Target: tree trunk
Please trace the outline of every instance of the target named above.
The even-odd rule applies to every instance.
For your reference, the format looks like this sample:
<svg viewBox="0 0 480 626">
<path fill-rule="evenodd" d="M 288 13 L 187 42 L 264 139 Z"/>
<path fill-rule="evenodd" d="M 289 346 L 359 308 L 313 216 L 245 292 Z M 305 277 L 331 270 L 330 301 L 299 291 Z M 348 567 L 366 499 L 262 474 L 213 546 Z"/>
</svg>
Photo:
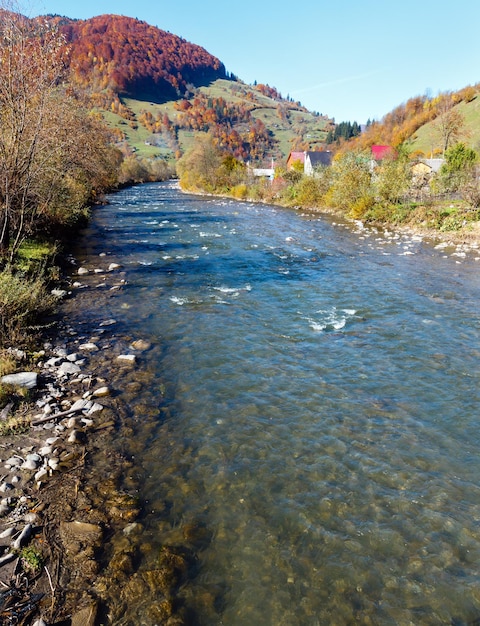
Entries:
<svg viewBox="0 0 480 626">
<path fill-rule="evenodd" d="M 7 258 L 9 252 L 10 238 L 10 223 L 9 216 L 6 210 L 0 218 L 0 263 Z"/>
</svg>

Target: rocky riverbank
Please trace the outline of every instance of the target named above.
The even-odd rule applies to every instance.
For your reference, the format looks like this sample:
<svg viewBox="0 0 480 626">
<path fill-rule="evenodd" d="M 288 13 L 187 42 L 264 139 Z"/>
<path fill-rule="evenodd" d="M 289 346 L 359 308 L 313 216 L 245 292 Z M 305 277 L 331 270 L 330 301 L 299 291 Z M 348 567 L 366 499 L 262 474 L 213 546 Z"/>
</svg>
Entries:
<svg viewBox="0 0 480 626">
<path fill-rule="evenodd" d="M 127 384 L 134 374 L 138 356 L 150 346 L 147 342 L 140 340 L 122 344 L 124 351 L 108 354 L 103 350 L 111 341 L 108 330 L 115 326 L 115 320 L 107 319 L 100 323 L 96 336 L 83 337 L 64 324 L 55 329 L 56 335 L 29 358 L 22 350 L 11 348 L 10 353 L 18 362 L 18 373 L 2 377 L 1 382 L 29 397 L 15 412 L 9 403 L 0 413 L 0 564 L 0 624 L 17 624 L 89 626 L 98 623 L 97 614 L 102 608 L 94 584 L 105 562 L 104 542 L 118 531 L 126 538 L 134 531 L 140 509 L 133 480 L 129 494 L 118 487 L 123 477 L 133 465 L 113 442 L 120 429 L 125 428 L 125 410 L 119 399 L 118 385 Z M 112 277 L 118 266 L 111 265 L 102 271 L 78 269 L 78 277 L 91 275 L 93 283 L 73 282 L 72 289 L 94 289 L 97 285 L 96 276 L 108 271 Z M 92 458 L 100 446 L 109 469 L 93 467 Z M 115 389 L 103 376 L 106 359 L 115 370 Z M 125 281 L 117 271 L 111 289 L 121 289 Z M 68 290 L 56 292 L 59 297 L 68 297 Z"/>
</svg>

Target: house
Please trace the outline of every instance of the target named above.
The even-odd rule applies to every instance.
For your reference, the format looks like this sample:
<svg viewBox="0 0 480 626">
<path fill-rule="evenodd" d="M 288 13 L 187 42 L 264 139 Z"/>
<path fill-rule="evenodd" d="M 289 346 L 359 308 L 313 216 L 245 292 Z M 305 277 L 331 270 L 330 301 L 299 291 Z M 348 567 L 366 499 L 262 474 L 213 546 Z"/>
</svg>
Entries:
<svg viewBox="0 0 480 626">
<path fill-rule="evenodd" d="M 250 162 L 247 163 L 247 168 L 250 174 L 255 177 L 262 178 L 268 178 L 273 181 L 275 174 L 275 164 L 273 158 L 271 160 L 271 164 L 270 168 L 252 168 Z"/>
<path fill-rule="evenodd" d="M 307 175 L 314 175 L 315 169 L 321 166 L 330 166 L 332 161 L 332 153 L 329 151 L 317 151 L 313 152 L 305 152 L 304 169 L 304 173 Z"/>
<path fill-rule="evenodd" d="M 372 160 L 378 163 L 379 162 L 386 158 L 392 158 L 396 157 L 397 153 L 391 146 L 387 145 L 371 145 L 371 154 Z"/>
<path fill-rule="evenodd" d="M 412 172 L 414 176 L 430 176 L 438 172 L 445 160 L 441 158 L 437 158 L 435 159 L 421 159 L 412 166 Z"/>
<path fill-rule="evenodd" d="M 296 162 L 300 162 L 303 166 L 304 164 L 305 158 L 305 154 L 307 154 L 303 151 L 291 151 L 287 159 L 287 170 L 289 170 L 293 169 L 295 161 Z"/>
<path fill-rule="evenodd" d="M 313 175 L 315 168 L 322 166 L 327 166 L 331 165 L 332 157 L 332 153 L 329 151 L 291 151 L 287 160 L 287 170 L 293 169 L 295 162 L 302 164 L 304 174 L 309 175 Z"/>
<path fill-rule="evenodd" d="M 274 168 L 252 168 L 252 173 L 254 177 L 264 178 L 268 178 L 272 180 L 273 180 L 275 171 Z"/>
</svg>

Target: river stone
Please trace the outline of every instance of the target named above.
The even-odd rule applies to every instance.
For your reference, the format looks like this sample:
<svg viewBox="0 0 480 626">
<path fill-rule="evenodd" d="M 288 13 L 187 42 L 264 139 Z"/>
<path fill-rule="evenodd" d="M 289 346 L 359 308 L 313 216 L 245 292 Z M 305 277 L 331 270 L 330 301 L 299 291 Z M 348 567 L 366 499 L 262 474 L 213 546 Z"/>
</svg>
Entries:
<svg viewBox="0 0 480 626">
<path fill-rule="evenodd" d="M 136 350 L 140 351 L 144 351 L 148 350 L 151 346 L 151 343 L 148 341 L 140 339 L 133 342 L 132 341 L 131 347 Z"/>
<path fill-rule="evenodd" d="M 87 351 L 98 351 L 99 349 L 98 347 L 95 343 L 91 342 L 86 342 L 88 343 L 81 344 L 79 347 L 79 349 Z"/>
<path fill-rule="evenodd" d="M 110 390 L 106 385 L 95 390 L 92 395 L 96 397 L 102 397 L 110 395 Z"/>
<path fill-rule="evenodd" d="M 101 327 L 109 326 L 117 323 L 115 319 L 109 319 L 107 320 L 103 321 L 98 325 Z"/>
<path fill-rule="evenodd" d="M 135 363 L 136 359 L 135 355 L 129 354 L 122 354 L 117 357 L 117 360 L 122 361 L 128 363 Z"/>
<path fill-rule="evenodd" d="M 94 626 L 96 621 L 97 609 L 97 605 L 94 603 L 87 607 L 83 608 L 72 616 L 71 622 L 71 626 Z"/>
<path fill-rule="evenodd" d="M 38 382 L 38 374 L 34 372 L 20 372 L 20 373 L 5 375 L 0 380 L 1 384 L 17 386 L 29 389 L 32 389 L 36 387 Z"/>
<path fill-rule="evenodd" d="M 121 268 L 121 265 L 116 263 L 111 263 L 108 268 L 108 271 L 113 271 Z"/>
<path fill-rule="evenodd" d="M 48 476 L 48 472 L 47 469 L 43 468 L 42 468 L 36 473 L 34 478 L 35 482 L 39 482 Z"/>
<path fill-rule="evenodd" d="M 88 401 L 84 399 L 77 399 L 72 405 L 69 410 L 73 412 L 75 412 L 80 411 L 84 409 L 88 403 Z"/>
<path fill-rule="evenodd" d="M 59 460 L 55 458 L 52 458 L 48 460 L 48 466 L 53 470 L 57 470 L 59 465 Z"/>
<path fill-rule="evenodd" d="M 78 275 L 85 275 L 89 273 L 89 270 L 87 268 L 81 267 L 80 267 L 77 272 Z"/>
<path fill-rule="evenodd" d="M 64 375 L 69 375 L 78 373 L 82 370 L 81 369 L 77 364 L 69 361 L 67 361 L 62 363 L 58 369 L 59 374 Z"/>
<path fill-rule="evenodd" d="M 60 531 L 63 541 L 75 540 L 90 545 L 100 545 L 103 536 L 102 529 L 99 525 L 80 521 L 75 521 L 71 522 L 62 522 L 60 526 Z"/>
<path fill-rule="evenodd" d="M 103 405 L 102 405 L 98 403 L 93 403 L 91 407 L 89 409 L 87 413 L 87 415 L 91 415 L 98 412 L 102 411 L 104 409 Z"/>
<path fill-rule="evenodd" d="M 23 464 L 21 467 L 21 469 L 28 470 L 37 470 L 39 463 L 31 459 L 27 459 Z"/>
<path fill-rule="evenodd" d="M 9 468 L 21 465 L 23 461 L 22 460 L 21 458 L 17 457 L 11 457 L 5 461 L 5 467 Z"/>
<path fill-rule="evenodd" d="M 54 289 L 52 290 L 51 291 L 51 295 L 61 299 L 66 297 L 68 294 L 69 293 L 65 290 L 59 289 Z"/>
</svg>

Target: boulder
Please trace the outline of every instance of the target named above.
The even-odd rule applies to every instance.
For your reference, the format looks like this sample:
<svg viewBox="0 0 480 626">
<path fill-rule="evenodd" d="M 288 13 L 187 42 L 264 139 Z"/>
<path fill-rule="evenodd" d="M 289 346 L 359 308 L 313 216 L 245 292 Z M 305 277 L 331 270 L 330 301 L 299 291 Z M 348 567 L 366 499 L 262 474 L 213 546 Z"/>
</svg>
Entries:
<svg viewBox="0 0 480 626">
<path fill-rule="evenodd" d="M 19 373 L 6 375 L 1 378 L 0 381 L 3 384 L 17 386 L 29 389 L 32 389 L 36 387 L 38 382 L 38 374 L 34 372 L 21 372 Z"/>
</svg>

